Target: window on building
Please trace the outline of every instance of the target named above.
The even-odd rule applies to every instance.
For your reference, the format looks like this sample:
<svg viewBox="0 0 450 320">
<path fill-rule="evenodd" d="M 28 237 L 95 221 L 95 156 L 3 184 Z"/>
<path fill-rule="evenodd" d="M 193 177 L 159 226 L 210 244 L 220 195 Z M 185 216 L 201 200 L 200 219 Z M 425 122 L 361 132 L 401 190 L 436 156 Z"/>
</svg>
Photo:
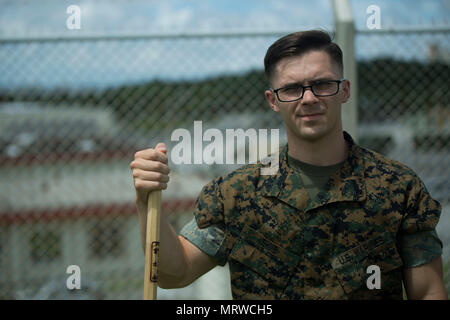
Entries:
<svg viewBox="0 0 450 320">
<path fill-rule="evenodd" d="M 364 147 L 372 150 L 384 155 L 386 155 L 393 147 L 394 146 L 392 138 L 389 136 L 372 136 L 366 135 L 368 136 L 361 136 L 359 139 L 359 144 Z"/>
<path fill-rule="evenodd" d="M 418 135 L 414 137 L 414 146 L 416 151 L 420 151 L 424 152 L 431 151 L 441 151 L 450 150 L 450 134 L 445 134 L 433 135 L 421 134 L 423 135 Z"/>
<path fill-rule="evenodd" d="M 54 261 L 60 258 L 62 254 L 62 246 L 61 235 L 55 231 L 41 231 L 32 233 L 30 238 L 31 258 L 33 262 L 49 262 Z"/>
<path fill-rule="evenodd" d="M 122 233 L 120 227 L 114 224 L 108 223 L 99 223 L 94 226 L 90 234 L 90 253 L 91 257 L 101 258 L 112 257 L 116 257 L 122 253 L 124 246 Z"/>
</svg>

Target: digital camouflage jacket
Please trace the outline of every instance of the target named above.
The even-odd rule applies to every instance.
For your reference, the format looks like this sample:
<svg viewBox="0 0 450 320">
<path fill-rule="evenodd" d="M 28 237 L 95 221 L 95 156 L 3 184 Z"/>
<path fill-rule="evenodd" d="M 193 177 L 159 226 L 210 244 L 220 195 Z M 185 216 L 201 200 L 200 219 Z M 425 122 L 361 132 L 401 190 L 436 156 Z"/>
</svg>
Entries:
<svg viewBox="0 0 450 320">
<path fill-rule="evenodd" d="M 274 175 L 260 175 L 261 163 L 246 165 L 225 176 L 219 177 L 204 187 L 196 202 L 194 214 L 199 230 L 210 228 L 209 235 L 199 247 L 217 260 L 219 264 L 229 263 L 233 298 L 238 299 L 376 299 L 381 298 L 402 299 L 402 268 L 412 266 L 408 259 L 421 263 L 427 263 L 441 255 L 442 245 L 434 230 L 440 215 L 441 205 L 430 196 L 421 180 L 410 168 L 357 145 L 345 131 L 344 136 L 349 146 L 349 154 L 344 164 L 329 180 L 324 191 L 320 192 L 314 199 L 310 199 L 294 171 L 287 164 L 287 145 L 279 151 L 279 171 Z M 378 266 L 381 272 L 381 289 L 369 289 L 367 283 L 370 273 L 368 267 L 373 265 Z M 196 236 L 185 231 L 184 236 L 189 239 Z M 213 232 L 223 233 L 216 237 Z"/>
</svg>

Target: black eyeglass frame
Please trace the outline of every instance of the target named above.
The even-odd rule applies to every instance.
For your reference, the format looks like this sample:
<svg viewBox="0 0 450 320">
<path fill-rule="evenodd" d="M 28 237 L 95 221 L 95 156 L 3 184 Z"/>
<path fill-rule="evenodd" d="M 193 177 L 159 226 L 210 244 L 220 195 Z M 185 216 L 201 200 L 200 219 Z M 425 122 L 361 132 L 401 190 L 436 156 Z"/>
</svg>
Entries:
<svg viewBox="0 0 450 320">
<path fill-rule="evenodd" d="M 342 78 L 338 80 L 327 80 L 318 82 L 308 86 L 305 86 L 299 85 L 299 89 L 301 86 L 302 90 L 302 93 L 300 97 L 296 99 L 292 100 L 281 100 L 278 94 L 278 91 L 288 88 L 290 85 L 278 88 L 278 89 L 269 88 L 269 90 L 273 91 L 276 95 L 279 101 L 282 102 L 292 102 L 297 101 L 303 98 L 306 89 L 309 88 L 314 95 L 318 97 L 324 97 L 336 95 L 339 92 L 341 83 L 347 79 L 343 78 Z M 337 89 L 335 93 L 323 95 L 321 94 L 319 95 L 314 92 L 313 87 L 314 86 L 322 83 L 326 83 L 329 82 L 334 82 L 338 84 Z"/>
</svg>

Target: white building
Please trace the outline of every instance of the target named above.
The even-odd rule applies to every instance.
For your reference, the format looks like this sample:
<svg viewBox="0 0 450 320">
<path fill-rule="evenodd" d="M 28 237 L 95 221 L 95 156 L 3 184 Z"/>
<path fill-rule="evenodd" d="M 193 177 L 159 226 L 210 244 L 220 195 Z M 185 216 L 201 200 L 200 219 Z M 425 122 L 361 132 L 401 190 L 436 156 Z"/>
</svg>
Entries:
<svg viewBox="0 0 450 320">
<path fill-rule="evenodd" d="M 130 167 L 135 151 L 141 148 L 137 140 L 131 141 L 111 134 L 112 118 L 107 112 L 71 107 L 67 110 L 56 110 L 52 108 L 30 108 L 24 106 L 5 106 L 0 111 L 0 135 L 2 140 L 0 159 L 0 281 L 0 298 L 67 298 L 66 280 L 70 275 L 65 273 L 68 266 L 75 265 L 81 267 L 81 284 L 92 289 L 86 296 L 90 298 L 125 299 L 141 299 L 143 291 L 144 262 L 134 201 L 135 197 Z M 163 194 L 163 209 L 170 213 L 170 218 L 178 229 L 189 219 L 194 200 L 207 180 L 190 173 L 188 177 L 172 169 L 170 186 Z M 160 290 L 160 298 L 196 299 L 203 297 L 226 299 L 230 294 L 230 290 L 207 290 L 211 283 L 205 277 L 184 290 Z M 222 288 L 228 284 L 226 268 L 218 268 L 219 278 L 225 280 L 218 280 L 216 270 L 211 273 Z M 42 289 L 42 285 L 51 283 L 54 289 Z M 83 129 L 77 132 L 76 127 Z"/>
</svg>

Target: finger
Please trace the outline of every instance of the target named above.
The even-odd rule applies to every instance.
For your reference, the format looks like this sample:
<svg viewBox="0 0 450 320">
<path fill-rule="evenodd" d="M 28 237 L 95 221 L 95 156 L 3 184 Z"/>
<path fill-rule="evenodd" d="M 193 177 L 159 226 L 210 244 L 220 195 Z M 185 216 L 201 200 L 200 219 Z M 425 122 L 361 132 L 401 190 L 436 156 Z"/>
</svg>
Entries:
<svg viewBox="0 0 450 320">
<path fill-rule="evenodd" d="M 147 160 L 146 160 L 142 158 L 139 158 L 130 163 L 131 170 L 140 169 L 144 171 L 153 171 L 162 173 L 166 175 L 170 173 L 170 168 L 165 164 L 159 161 Z"/>
<path fill-rule="evenodd" d="M 155 151 L 158 155 L 157 154 L 158 160 L 159 161 L 160 161 L 166 164 L 168 163 L 168 158 L 166 154 L 167 150 L 163 149 L 156 149 Z"/>
<path fill-rule="evenodd" d="M 155 149 L 160 151 L 164 153 L 165 154 L 167 154 L 167 148 L 165 144 L 163 143 L 158 143 L 155 148 Z"/>
<path fill-rule="evenodd" d="M 156 181 L 147 181 L 138 179 L 136 180 L 135 181 L 135 187 L 138 192 L 145 191 L 163 190 L 167 189 L 167 183 Z"/>
<path fill-rule="evenodd" d="M 157 150 L 149 148 L 149 149 L 142 150 L 135 153 L 134 158 L 136 159 L 140 158 L 144 159 L 149 160 L 159 161 L 163 163 L 168 163 L 168 159 L 166 155 L 162 152 L 159 150 Z"/>
<path fill-rule="evenodd" d="M 157 181 L 167 183 L 169 180 L 169 175 L 158 172 L 152 171 L 146 171 L 139 169 L 135 169 L 133 172 L 133 177 L 137 179 L 145 180 L 146 181 Z"/>
</svg>

